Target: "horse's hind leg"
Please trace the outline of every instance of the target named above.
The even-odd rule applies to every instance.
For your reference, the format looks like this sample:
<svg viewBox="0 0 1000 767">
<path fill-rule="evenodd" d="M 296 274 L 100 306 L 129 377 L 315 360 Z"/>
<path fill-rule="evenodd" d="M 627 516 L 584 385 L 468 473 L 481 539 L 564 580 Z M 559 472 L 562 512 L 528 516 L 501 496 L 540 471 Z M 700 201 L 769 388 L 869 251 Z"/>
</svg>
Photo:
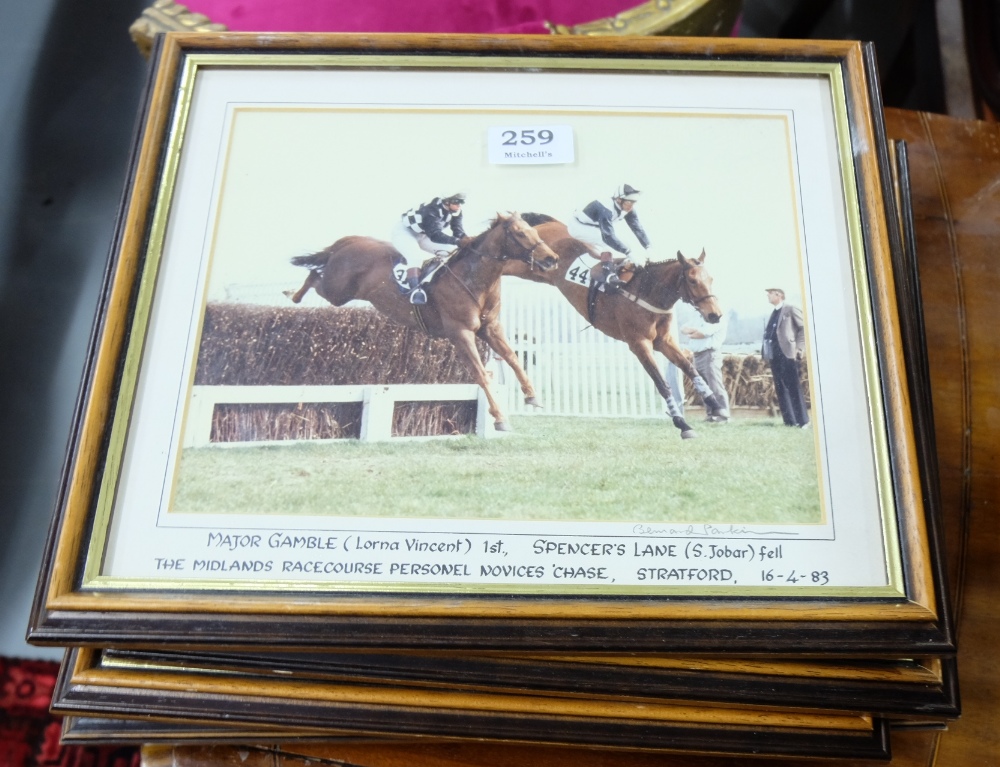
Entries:
<svg viewBox="0 0 1000 767">
<path fill-rule="evenodd" d="M 307 292 L 318 285 L 321 280 L 321 273 L 317 270 L 311 268 L 302 286 L 298 291 L 284 291 L 284 295 L 290 298 L 292 302 L 296 304 L 300 303 Z"/>
<path fill-rule="evenodd" d="M 492 393 L 490 386 L 490 377 L 480 358 L 472 330 L 463 328 L 457 335 L 450 337 L 457 349 L 472 371 L 477 383 L 483 390 L 487 399 L 490 413 L 494 420 L 496 431 L 511 431 L 511 427 L 502 413 Z"/>
<path fill-rule="evenodd" d="M 495 321 L 484 325 L 478 332 L 492 349 L 513 369 L 525 398 L 525 403 L 538 408 L 542 407 L 538 400 L 532 384 L 521 364 L 518 356 L 510 346 L 502 327 L 499 322 Z"/>
<path fill-rule="evenodd" d="M 630 349 L 640 361 L 647 373 L 653 381 L 658 391 L 666 402 L 667 411 L 676 427 L 681 430 L 681 437 L 686 440 L 697 436 L 696 432 L 691 428 L 681 414 L 677 403 L 660 371 L 653 354 L 652 343 L 646 338 L 629 344 Z"/>
</svg>

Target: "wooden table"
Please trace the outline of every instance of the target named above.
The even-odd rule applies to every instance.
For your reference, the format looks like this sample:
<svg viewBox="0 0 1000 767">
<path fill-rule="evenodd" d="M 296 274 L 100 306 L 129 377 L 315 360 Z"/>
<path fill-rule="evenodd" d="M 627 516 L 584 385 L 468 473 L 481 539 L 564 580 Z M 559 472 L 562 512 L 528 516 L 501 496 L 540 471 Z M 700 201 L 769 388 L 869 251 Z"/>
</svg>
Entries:
<svg viewBox="0 0 1000 767">
<path fill-rule="evenodd" d="M 888 135 L 908 142 L 919 261 L 934 401 L 935 419 L 951 583 L 958 621 L 959 667 L 964 714 L 947 732 L 894 733 L 892 767 L 985 767 L 1000 764 L 1000 610 L 997 591 L 1000 584 L 1000 310 L 1000 125 L 887 109 Z M 433 745 L 293 744 L 269 747 L 148 747 L 143 750 L 143 767 L 205 767 L 212 764 L 239 767 L 295 767 L 320 764 L 355 765 L 359 767 L 502 767 L 534 765 L 553 767 L 731 767 L 748 764 L 746 759 L 474 744 Z M 760 767 L 803 767 L 814 760 L 753 760 Z M 853 761 L 823 761 L 827 767 L 845 767 Z"/>
</svg>

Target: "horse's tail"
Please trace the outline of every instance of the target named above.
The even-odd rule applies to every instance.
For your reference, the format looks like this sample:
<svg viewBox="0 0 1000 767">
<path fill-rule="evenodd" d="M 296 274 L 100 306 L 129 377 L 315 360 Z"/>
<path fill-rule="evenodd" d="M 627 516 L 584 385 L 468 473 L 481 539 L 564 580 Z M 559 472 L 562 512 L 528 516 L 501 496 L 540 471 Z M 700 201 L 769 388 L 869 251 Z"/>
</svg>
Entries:
<svg viewBox="0 0 1000 767">
<path fill-rule="evenodd" d="M 291 258 L 291 263 L 296 266 L 306 267 L 312 269 L 318 269 L 326 266 L 329 259 L 329 253 L 325 250 L 313 254 L 298 256 Z"/>
</svg>

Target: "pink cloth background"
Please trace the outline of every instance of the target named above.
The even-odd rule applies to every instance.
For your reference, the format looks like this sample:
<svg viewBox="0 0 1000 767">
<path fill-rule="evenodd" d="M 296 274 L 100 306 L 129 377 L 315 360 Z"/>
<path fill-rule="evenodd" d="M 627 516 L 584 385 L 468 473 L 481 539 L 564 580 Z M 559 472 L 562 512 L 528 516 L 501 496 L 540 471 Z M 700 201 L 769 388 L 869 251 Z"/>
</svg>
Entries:
<svg viewBox="0 0 1000 767">
<path fill-rule="evenodd" d="M 185 4 L 192 11 L 206 15 L 213 22 L 222 24 L 234 31 L 276 32 L 280 31 L 383 32 L 548 33 L 543 21 L 572 25 L 615 15 L 638 4 L 643 0 L 499 0 L 453 0 L 442 2 L 411 0 L 370 0 L 360 3 L 353 0 L 191 0 Z"/>
</svg>

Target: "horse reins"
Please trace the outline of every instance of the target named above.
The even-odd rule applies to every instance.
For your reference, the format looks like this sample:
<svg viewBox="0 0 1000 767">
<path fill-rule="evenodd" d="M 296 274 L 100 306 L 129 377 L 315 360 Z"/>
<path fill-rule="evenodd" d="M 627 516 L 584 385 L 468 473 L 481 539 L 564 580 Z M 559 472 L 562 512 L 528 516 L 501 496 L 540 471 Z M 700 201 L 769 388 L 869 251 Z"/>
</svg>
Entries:
<svg viewBox="0 0 1000 767">
<path fill-rule="evenodd" d="M 672 307 L 668 309 L 664 309 L 653 305 L 638 296 L 631 293 L 623 288 L 619 288 L 617 292 L 631 302 L 655 314 L 668 314 L 672 312 Z M 678 280 L 678 292 L 685 301 L 697 308 L 700 303 L 717 297 L 713 294 L 709 294 L 703 297 L 694 300 L 690 295 L 690 291 L 683 279 L 689 268 L 684 268 L 682 271 Z"/>
<path fill-rule="evenodd" d="M 442 265 L 441 269 L 451 275 L 465 290 L 473 301 L 474 303 L 478 301 L 477 297 L 473 293 L 466 283 L 453 271 L 448 263 Z"/>
<path fill-rule="evenodd" d="M 468 251 L 482 258 L 489 258 L 496 261 L 521 260 L 528 264 L 531 269 L 534 269 L 535 260 L 534 255 L 535 249 L 546 243 L 540 238 L 533 246 L 529 247 L 522 245 L 514 238 L 508 225 L 504 223 L 504 234 L 505 240 L 513 240 L 515 244 L 522 248 L 523 252 L 517 256 L 508 256 L 502 255 L 498 257 L 483 253 L 469 245 Z"/>
<path fill-rule="evenodd" d="M 535 252 L 541 246 L 546 243 L 540 236 L 537 242 L 529 248 L 514 240 L 514 245 L 520 245 L 525 250 L 518 258 L 519 261 L 524 261 L 528 266 L 528 271 L 531 272 L 535 271 Z M 513 239 L 515 236 L 510 233 L 510 229 L 504 229 L 504 236 L 509 239 Z M 509 261 L 509 258 L 502 258 L 501 261 Z"/>
<path fill-rule="evenodd" d="M 528 264 L 530 271 L 534 269 L 535 260 L 534 255 L 535 250 L 545 242 L 541 239 L 530 248 L 522 245 L 514 238 L 508 225 L 504 224 L 504 234 L 505 240 L 513 240 L 514 244 L 522 248 L 523 252 L 518 256 L 508 256 L 502 255 L 498 257 L 483 253 L 470 245 L 467 251 L 481 258 L 487 258 L 501 262 L 514 259 L 521 260 Z M 453 276 L 466 291 L 475 303 L 478 299 L 466 283 L 451 270 L 449 263 L 445 262 L 441 268 Z"/>
<path fill-rule="evenodd" d="M 539 236 L 538 242 L 529 248 L 522 245 L 515 238 L 513 242 L 525 250 L 517 259 L 523 261 L 529 265 L 529 271 L 533 271 L 535 267 L 535 262 L 534 253 L 537 248 L 545 243 Z M 510 229 L 505 225 L 505 239 L 514 239 Z M 510 260 L 510 258 L 499 258 L 500 261 Z"/>
</svg>

